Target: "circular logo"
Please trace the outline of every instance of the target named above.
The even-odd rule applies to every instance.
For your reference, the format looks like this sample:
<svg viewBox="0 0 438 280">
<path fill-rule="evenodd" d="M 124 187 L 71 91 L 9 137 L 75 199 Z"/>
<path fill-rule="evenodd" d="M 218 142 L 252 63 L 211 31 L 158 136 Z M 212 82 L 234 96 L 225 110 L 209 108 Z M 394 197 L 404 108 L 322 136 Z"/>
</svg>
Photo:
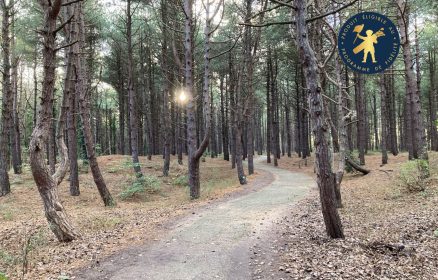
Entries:
<svg viewBox="0 0 438 280">
<path fill-rule="evenodd" d="M 339 31 L 338 40 L 338 48 L 340 57 L 349 68 L 360 73 L 369 74 L 375 74 L 383 71 L 393 64 L 399 52 L 400 44 L 400 38 L 396 27 L 390 19 L 383 15 L 373 12 L 364 12 L 355 15 L 347 20 Z"/>
</svg>

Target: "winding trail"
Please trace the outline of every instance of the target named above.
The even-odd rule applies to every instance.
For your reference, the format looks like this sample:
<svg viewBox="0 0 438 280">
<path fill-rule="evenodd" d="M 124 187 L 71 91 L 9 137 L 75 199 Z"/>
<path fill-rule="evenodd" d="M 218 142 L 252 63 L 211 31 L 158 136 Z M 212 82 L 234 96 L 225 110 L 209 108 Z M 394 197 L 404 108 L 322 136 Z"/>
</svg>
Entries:
<svg viewBox="0 0 438 280">
<path fill-rule="evenodd" d="M 274 221 L 279 217 L 298 200 L 306 194 L 309 188 L 315 185 L 314 180 L 307 175 L 275 168 L 264 163 L 265 158 L 261 157 L 256 162 L 256 169 L 271 173 L 274 177 L 273 181 L 266 186 L 254 192 L 249 192 L 241 196 L 230 199 L 201 210 L 196 214 L 176 222 L 160 241 L 127 251 L 111 257 L 101 263 L 98 267 L 81 272 L 75 279 L 104 279 L 121 280 L 128 279 L 132 280 L 149 279 L 159 280 L 220 279 L 229 279 L 238 280 L 251 278 L 250 259 L 250 249 L 252 244 L 268 235 Z"/>
</svg>

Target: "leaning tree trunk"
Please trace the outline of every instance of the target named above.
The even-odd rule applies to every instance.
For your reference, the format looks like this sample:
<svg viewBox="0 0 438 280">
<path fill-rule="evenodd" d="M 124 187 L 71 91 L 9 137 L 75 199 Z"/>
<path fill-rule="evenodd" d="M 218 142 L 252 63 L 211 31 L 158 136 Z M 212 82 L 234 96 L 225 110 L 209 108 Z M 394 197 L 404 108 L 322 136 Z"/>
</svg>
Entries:
<svg viewBox="0 0 438 280">
<path fill-rule="evenodd" d="M 76 239 L 79 235 L 71 224 L 62 205 L 58 195 L 55 179 L 51 176 L 46 164 L 45 157 L 45 148 L 48 140 L 53 109 L 56 61 L 55 62 L 56 50 L 55 42 L 57 30 L 56 25 L 57 17 L 61 8 L 61 0 L 54 0 L 51 6 L 45 1 L 39 1 L 44 12 L 43 43 L 43 63 L 44 67 L 41 106 L 38 116 L 36 125 L 33 131 L 29 147 L 30 155 L 30 163 L 33 176 L 44 204 L 45 213 L 51 229 L 60 242 L 67 242 Z"/>
<path fill-rule="evenodd" d="M 334 191 L 335 185 L 335 176 L 331 169 L 328 141 L 329 133 L 329 127 L 324 117 L 322 91 L 318 79 L 318 66 L 314 52 L 309 43 L 306 21 L 306 1 L 295 0 L 296 14 L 297 42 L 305 75 L 308 94 L 308 101 L 312 123 L 312 128 L 315 139 L 315 166 L 320 194 L 321 205 L 327 234 L 333 238 L 343 238 L 344 236 L 341 221 L 335 203 Z"/>
<path fill-rule="evenodd" d="M 85 48 L 85 27 L 81 3 L 79 3 L 76 9 L 76 17 L 77 25 L 76 25 L 79 42 L 80 43 L 75 45 L 75 52 L 77 56 L 76 64 L 77 72 L 76 91 L 79 96 L 79 108 L 81 120 L 83 125 L 86 151 L 94 181 L 105 206 L 114 206 L 115 202 L 110 194 L 100 170 L 97 160 L 94 148 L 93 136 L 91 128 L 91 119 L 90 104 L 91 94 L 90 90 L 86 85 L 87 70 L 84 55 L 78 51 Z"/>
</svg>

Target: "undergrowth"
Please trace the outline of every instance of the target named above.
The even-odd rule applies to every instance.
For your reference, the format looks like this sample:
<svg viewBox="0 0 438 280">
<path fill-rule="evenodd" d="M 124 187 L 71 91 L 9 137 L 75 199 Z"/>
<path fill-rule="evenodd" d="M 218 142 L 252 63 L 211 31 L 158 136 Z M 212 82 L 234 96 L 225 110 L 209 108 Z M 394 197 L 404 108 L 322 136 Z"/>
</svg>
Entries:
<svg viewBox="0 0 438 280">
<path fill-rule="evenodd" d="M 159 191 L 160 189 L 160 182 L 155 176 L 147 175 L 146 175 L 139 178 L 136 178 L 134 182 L 130 185 L 121 193 L 120 192 L 120 197 L 123 201 L 124 200 L 130 199 L 144 193 L 148 192 L 152 192 L 154 193 Z"/>
<path fill-rule="evenodd" d="M 421 160 L 412 160 L 414 161 L 409 161 L 402 164 L 400 168 L 399 178 L 399 182 L 401 186 L 410 192 L 420 192 L 425 190 L 426 183 L 426 179 L 424 175 L 425 169 L 429 174 L 427 161 Z"/>
</svg>

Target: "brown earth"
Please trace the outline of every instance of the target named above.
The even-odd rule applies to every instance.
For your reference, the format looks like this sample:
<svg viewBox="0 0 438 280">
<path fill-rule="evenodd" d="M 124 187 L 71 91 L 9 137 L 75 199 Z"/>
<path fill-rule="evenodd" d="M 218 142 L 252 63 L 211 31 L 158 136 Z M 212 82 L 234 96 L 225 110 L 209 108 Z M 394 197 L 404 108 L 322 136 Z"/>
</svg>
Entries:
<svg viewBox="0 0 438 280">
<path fill-rule="evenodd" d="M 355 173 L 346 174 L 342 186 L 342 193 L 344 208 L 340 209 L 340 213 L 346 238 L 342 240 L 330 240 L 326 236 L 320 208 L 318 189 L 313 190 L 306 199 L 299 202 L 288 215 L 277 221 L 269 240 L 263 240 L 252 249 L 259 254 L 254 258 L 253 279 L 428 279 L 438 279 L 438 189 L 437 185 L 438 173 L 438 153 L 430 153 L 431 179 L 427 181 L 425 192 L 408 192 L 399 179 L 399 172 L 408 158 L 404 153 L 395 157 L 390 156 L 388 165 L 380 166 L 381 157 L 378 153 L 366 157 L 366 166 L 372 172 L 365 176 Z M 281 168 L 309 173 L 313 173 L 312 159 L 308 159 L 308 166 L 303 166 L 303 160 L 295 158 L 283 158 L 278 162 Z"/>
<path fill-rule="evenodd" d="M 82 239 L 64 244 L 58 242 L 50 231 L 46 222 L 41 201 L 28 166 L 24 167 L 24 175 L 11 175 L 12 184 L 12 193 L 6 197 L 0 198 L 0 272 L 4 273 L 11 279 L 62 279 L 63 275 L 68 276 L 73 271 L 92 263 L 97 263 L 107 256 L 125 248 L 159 238 L 166 227 L 166 223 L 180 216 L 191 214 L 196 208 L 241 191 L 237 178 L 236 171 L 231 169 L 229 163 L 219 159 L 206 158 L 206 162 L 201 163 L 201 199 L 194 201 L 190 200 L 187 186 L 180 186 L 187 171 L 186 161 L 183 166 L 178 165 L 176 159 L 172 158 L 169 178 L 161 177 L 162 159 L 158 156 L 149 161 L 145 158 L 140 159 L 144 174 L 157 177 L 160 182 L 159 190 L 151 191 L 127 201 L 121 200 L 119 196 L 135 179 L 130 166 L 130 156 L 100 156 L 99 162 L 109 189 L 118 202 L 115 208 L 105 208 L 99 196 L 90 173 L 82 172 L 80 176 L 81 196 L 72 198 L 69 194 L 69 183 L 66 179 L 59 187 L 60 196 L 73 224 L 81 231 Z M 254 175 L 249 178 L 250 182 L 258 176 Z"/>
</svg>

